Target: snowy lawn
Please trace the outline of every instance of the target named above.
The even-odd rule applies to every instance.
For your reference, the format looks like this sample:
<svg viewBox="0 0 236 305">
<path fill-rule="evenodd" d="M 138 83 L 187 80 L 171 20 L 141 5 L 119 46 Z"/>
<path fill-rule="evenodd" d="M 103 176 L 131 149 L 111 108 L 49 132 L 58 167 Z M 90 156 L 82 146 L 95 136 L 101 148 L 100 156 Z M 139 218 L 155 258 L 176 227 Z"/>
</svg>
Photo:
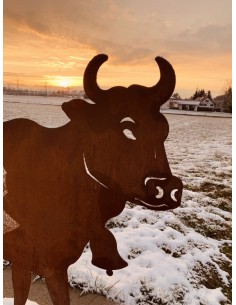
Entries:
<svg viewBox="0 0 236 305">
<path fill-rule="evenodd" d="M 3 305 L 14 305 L 14 299 L 12 298 L 3 298 Z M 27 299 L 26 305 L 37 305 L 39 304 L 28 300 Z"/>
<path fill-rule="evenodd" d="M 107 277 L 106 272 L 95 267 L 91 263 L 91 253 L 89 247 L 85 249 L 83 254 L 77 262 L 69 267 L 68 272 L 69 281 L 71 286 L 80 288 L 85 292 L 97 292 L 126 305 L 143 304 L 172 305 L 206 305 L 231 304 L 231 210 L 232 206 L 231 185 L 231 118 L 200 117 L 166 114 L 170 127 L 170 132 L 165 144 L 170 165 L 173 174 L 180 177 L 184 184 L 183 198 L 181 207 L 172 211 L 156 212 L 127 203 L 123 212 L 117 217 L 110 220 L 106 225 L 116 237 L 119 251 L 124 259 L 130 264 L 127 268 L 114 272 L 112 277 Z M 48 127 L 57 127 L 69 121 L 58 106 L 38 105 L 31 105 L 16 103 L 4 103 L 4 119 L 8 120 L 17 117 L 28 117 Z"/>
</svg>

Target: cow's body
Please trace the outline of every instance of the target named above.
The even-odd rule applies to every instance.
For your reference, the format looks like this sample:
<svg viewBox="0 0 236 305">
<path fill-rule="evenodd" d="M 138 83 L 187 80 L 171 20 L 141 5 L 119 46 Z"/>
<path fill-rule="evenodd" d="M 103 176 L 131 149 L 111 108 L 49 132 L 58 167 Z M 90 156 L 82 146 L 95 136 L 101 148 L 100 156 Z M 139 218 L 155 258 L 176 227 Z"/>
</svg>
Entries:
<svg viewBox="0 0 236 305">
<path fill-rule="evenodd" d="M 93 75 L 104 60 L 104 55 L 99 55 L 90 62 L 85 73 L 85 91 L 91 99 L 95 100 L 96 104 L 89 104 L 81 100 L 73 100 L 63 104 L 62 108 L 71 120 L 67 125 L 53 129 L 43 127 L 32 121 L 25 119 L 16 119 L 4 123 L 4 167 L 7 173 L 6 177 L 7 193 L 4 203 L 4 207 L 7 213 L 21 225 L 15 230 L 5 234 L 4 253 L 5 258 L 13 262 L 13 280 L 15 296 L 15 305 L 24 305 L 28 294 L 31 270 L 44 275 L 54 305 L 69 305 L 66 271 L 69 265 L 76 261 L 81 254 L 85 246 L 89 241 L 93 256 L 92 263 L 112 274 L 111 270 L 123 268 L 128 264 L 120 257 L 114 236 L 105 227 L 105 223 L 111 218 L 119 214 L 123 209 L 127 200 L 132 201 L 155 210 L 164 210 L 179 206 L 182 192 L 182 182 L 171 174 L 164 148 L 164 141 L 168 134 L 168 123 L 162 114 L 154 112 L 152 96 L 145 99 L 143 87 L 135 85 L 128 88 L 116 87 L 106 93 L 106 103 L 102 91 L 95 94 L 97 87 L 88 85 L 91 71 Z M 171 84 L 171 91 L 175 81 L 168 63 L 162 59 L 159 64 L 164 72 L 168 68 L 172 75 L 168 79 Z M 162 104 L 171 93 L 168 85 L 159 92 Z M 123 131 L 128 129 L 133 131 L 132 137 L 127 137 Z"/>
</svg>

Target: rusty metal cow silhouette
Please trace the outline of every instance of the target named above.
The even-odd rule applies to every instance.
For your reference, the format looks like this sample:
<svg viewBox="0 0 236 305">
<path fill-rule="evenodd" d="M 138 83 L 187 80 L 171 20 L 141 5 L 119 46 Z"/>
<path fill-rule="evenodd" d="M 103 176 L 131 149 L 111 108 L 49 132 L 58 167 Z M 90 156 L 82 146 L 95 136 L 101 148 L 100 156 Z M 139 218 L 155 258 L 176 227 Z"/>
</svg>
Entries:
<svg viewBox="0 0 236 305">
<path fill-rule="evenodd" d="M 69 123 L 59 128 L 47 128 L 27 119 L 15 119 L 4 123 L 4 167 L 7 173 L 6 178 L 7 194 L 4 201 L 4 209 L 20 226 L 4 235 L 4 258 L 12 262 L 12 268 L 15 305 L 24 305 L 28 295 L 31 278 L 31 271 L 44 275 L 51 298 L 54 305 L 69 305 L 67 268 L 79 258 L 86 244 L 90 242 L 93 265 L 107 270 L 107 275 L 112 275 L 112 270 L 123 268 L 128 265 L 118 253 L 116 240 L 110 231 L 104 227 L 110 218 L 118 215 L 124 208 L 126 200 L 156 211 L 174 209 L 180 205 L 182 193 L 182 183 L 180 179 L 172 175 L 165 152 L 164 143 L 169 131 L 167 121 L 160 111 L 160 106 L 170 98 L 175 86 L 175 73 L 170 63 L 160 57 L 155 58 L 160 70 L 160 80 L 151 88 L 133 84 L 127 88 L 119 86 L 104 90 L 97 85 L 97 73 L 100 66 L 109 58 L 105 55 L 101 54 L 94 57 L 89 63 L 84 74 L 84 88 L 87 95 L 95 104 L 90 104 L 80 99 L 75 99 L 63 104 L 62 109 L 70 119 Z"/>
</svg>

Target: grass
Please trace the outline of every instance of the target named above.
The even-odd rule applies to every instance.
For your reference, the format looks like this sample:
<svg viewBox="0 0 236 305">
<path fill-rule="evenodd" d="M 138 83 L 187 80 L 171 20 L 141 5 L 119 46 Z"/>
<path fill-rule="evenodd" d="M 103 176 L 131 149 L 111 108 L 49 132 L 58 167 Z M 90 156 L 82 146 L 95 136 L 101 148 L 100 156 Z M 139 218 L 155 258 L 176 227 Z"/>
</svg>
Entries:
<svg viewBox="0 0 236 305">
<path fill-rule="evenodd" d="M 131 260 L 135 258 L 140 255 L 143 251 L 142 249 L 136 248 L 138 249 L 134 248 L 136 249 L 131 249 L 128 255 L 128 259 Z"/>
<path fill-rule="evenodd" d="M 232 276 L 231 270 L 231 264 L 224 268 L 221 268 L 229 274 L 228 277 L 230 283 L 227 287 L 227 285 L 223 285 L 223 287 L 222 286 L 222 280 L 219 275 L 214 265 L 209 264 L 203 265 L 203 264 L 199 262 L 199 263 L 193 270 L 196 274 L 196 278 L 198 278 L 198 283 L 199 285 L 203 285 L 207 288 L 210 289 L 214 289 L 219 288 L 217 287 L 222 287 L 222 293 L 226 296 L 228 300 L 226 301 L 222 301 L 221 304 L 223 305 L 227 305 L 232 303 L 232 284 L 230 280 Z M 225 263 L 222 262 L 225 266 L 227 264 L 224 262 Z M 219 264 L 221 262 L 216 262 Z M 221 267 L 225 267 L 223 266 L 221 265 Z"/>
<path fill-rule="evenodd" d="M 215 227 L 216 222 L 215 222 L 212 227 L 211 224 L 204 219 L 200 219 L 193 215 L 189 216 L 190 215 L 183 215 L 185 216 L 180 216 L 182 221 L 186 224 L 185 225 L 192 228 L 197 232 L 203 235 L 204 236 L 218 240 L 223 240 L 232 239 L 232 231 L 231 226 L 225 223 L 223 224 L 219 223 L 219 225 Z"/>
<path fill-rule="evenodd" d="M 155 304 L 160 305 L 167 305 L 168 303 L 156 294 L 153 287 L 146 281 L 140 280 L 141 285 L 140 288 L 141 297 L 136 298 L 136 304 L 141 305 L 151 305 Z"/>
<path fill-rule="evenodd" d="M 222 198 L 223 200 L 232 201 L 232 192 L 231 187 L 227 186 L 223 184 L 217 184 L 210 182 L 206 181 L 202 183 L 201 182 L 200 186 L 186 184 L 184 187 L 186 189 L 195 192 L 199 192 L 206 193 L 210 198 L 215 199 Z M 227 207 L 227 211 L 229 208 L 230 207 Z"/>
</svg>

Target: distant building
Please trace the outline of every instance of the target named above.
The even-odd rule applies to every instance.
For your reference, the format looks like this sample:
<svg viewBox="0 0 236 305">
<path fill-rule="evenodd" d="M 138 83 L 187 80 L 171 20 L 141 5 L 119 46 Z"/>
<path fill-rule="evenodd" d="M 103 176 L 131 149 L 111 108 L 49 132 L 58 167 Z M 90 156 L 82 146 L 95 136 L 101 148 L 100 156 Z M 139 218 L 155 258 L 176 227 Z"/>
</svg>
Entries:
<svg viewBox="0 0 236 305">
<path fill-rule="evenodd" d="M 215 109 L 216 104 L 215 106 L 215 104 L 210 98 L 206 97 L 200 97 L 195 100 L 200 102 L 197 110 L 200 111 L 214 111 Z"/>
<path fill-rule="evenodd" d="M 163 109 L 169 109 L 170 108 L 169 105 L 169 101 L 171 100 L 169 100 L 162 105 L 161 106 L 160 108 Z"/>
<path fill-rule="evenodd" d="M 173 99 L 175 100 L 170 100 L 169 104 L 169 108 L 171 109 L 186 110 L 197 111 L 197 107 L 199 106 L 199 101 L 189 100 L 177 100 Z"/>
<path fill-rule="evenodd" d="M 195 100 L 188 100 L 176 99 L 170 98 L 168 102 L 169 102 L 169 108 L 172 109 L 184 110 L 191 111 L 220 111 L 220 110 L 210 98 L 206 97 L 200 97 L 202 98 L 198 98 Z"/>
</svg>

